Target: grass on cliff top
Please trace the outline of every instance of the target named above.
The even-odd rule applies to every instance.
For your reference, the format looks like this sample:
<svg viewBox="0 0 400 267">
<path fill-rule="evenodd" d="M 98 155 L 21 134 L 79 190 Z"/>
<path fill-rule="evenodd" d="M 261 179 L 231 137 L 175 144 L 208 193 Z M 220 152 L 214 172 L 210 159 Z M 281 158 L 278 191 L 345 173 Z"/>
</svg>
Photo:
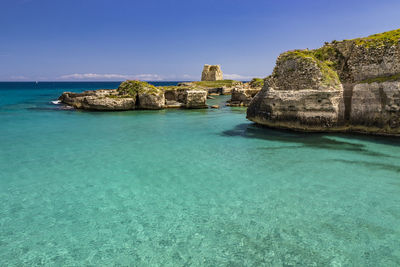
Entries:
<svg viewBox="0 0 400 267">
<path fill-rule="evenodd" d="M 370 84 L 375 82 L 379 83 L 386 82 L 391 82 L 400 81 L 400 73 L 397 74 L 389 76 L 385 76 L 372 78 L 361 81 L 360 83 L 368 83 Z"/>
<path fill-rule="evenodd" d="M 389 45 L 390 46 L 398 44 L 400 39 L 400 29 L 396 29 L 396 30 L 380 33 L 369 36 L 368 37 L 352 39 L 347 41 L 354 41 L 356 45 L 363 46 L 367 48 L 372 48 L 385 46 Z"/>
<path fill-rule="evenodd" d="M 335 52 L 328 47 L 324 47 L 314 50 L 295 50 L 286 52 L 282 55 L 283 59 L 301 59 L 310 61 L 317 64 L 317 65 L 321 71 L 323 78 L 323 83 L 326 85 L 334 85 L 338 84 L 339 80 L 338 73 L 334 70 L 335 66 L 335 63 L 329 60 L 329 53 Z"/>
<path fill-rule="evenodd" d="M 188 88 L 184 86 L 172 85 L 168 85 L 170 86 L 163 86 L 159 88 L 162 88 L 162 90 L 167 91 L 181 89 L 190 89 L 192 88 Z"/>
<path fill-rule="evenodd" d="M 211 88 L 227 87 L 231 87 L 239 84 L 242 82 L 231 80 L 218 80 L 216 81 L 199 81 L 193 82 L 194 85 L 202 87 Z"/>
<path fill-rule="evenodd" d="M 253 78 L 249 83 L 250 87 L 254 88 L 259 87 L 263 87 L 264 85 L 264 79 L 258 78 Z"/>
<path fill-rule="evenodd" d="M 148 83 L 143 81 L 132 80 L 128 80 L 121 83 L 117 90 L 118 91 L 120 95 L 128 95 L 134 98 L 137 94 L 141 93 L 140 94 L 144 93 L 156 95 L 162 91 L 162 89 L 158 87 L 156 87 Z"/>
<path fill-rule="evenodd" d="M 113 99 L 130 98 L 133 96 L 129 95 L 106 95 L 105 97 Z"/>
</svg>

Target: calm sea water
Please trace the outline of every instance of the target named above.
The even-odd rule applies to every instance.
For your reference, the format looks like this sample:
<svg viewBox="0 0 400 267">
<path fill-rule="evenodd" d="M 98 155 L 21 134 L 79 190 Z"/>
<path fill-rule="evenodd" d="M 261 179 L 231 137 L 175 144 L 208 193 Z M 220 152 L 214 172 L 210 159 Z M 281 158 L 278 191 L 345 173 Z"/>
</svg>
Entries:
<svg viewBox="0 0 400 267">
<path fill-rule="evenodd" d="M 0 83 L 0 266 L 31 266 L 38 265 L 61 266 L 256 266 L 400 266 L 400 139 L 347 135 L 303 134 L 259 128 L 245 119 L 245 109 L 224 107 L 218 110 L 173 110 L 117 112 L 108 113 L 65 110 L 51 103 L 63 92 L 117 87 L 119 83 Z M 222 103 L 229 97 L 221 96 L 209 103 Z"/>
</svg>

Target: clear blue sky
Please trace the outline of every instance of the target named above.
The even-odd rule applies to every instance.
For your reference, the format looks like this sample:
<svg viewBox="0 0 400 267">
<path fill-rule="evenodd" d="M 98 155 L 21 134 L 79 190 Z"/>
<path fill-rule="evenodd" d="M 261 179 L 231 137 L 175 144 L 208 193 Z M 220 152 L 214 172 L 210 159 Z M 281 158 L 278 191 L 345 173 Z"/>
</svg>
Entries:
<svg viewBox="0 0 400 267">
<path fill-rule="evenodd" d="M 400 0 L 276 0 L 272 1 L 232 0 L 202 0 L 198 1 L 186 0 L 141 0 L 0 0 L 0 80 L 122 80 L 126 78 L 137 78 L 145 80 L 195 80 L 200 78 L 203 64 L 220 64 L 226 78 L 245 79 L 256 76 L 263 77 L 271 73 L 277 56 L 284 51 L 299 48 L 317 48 L 327 41 L 347 39 L 400 28 Z"/>
</svg>

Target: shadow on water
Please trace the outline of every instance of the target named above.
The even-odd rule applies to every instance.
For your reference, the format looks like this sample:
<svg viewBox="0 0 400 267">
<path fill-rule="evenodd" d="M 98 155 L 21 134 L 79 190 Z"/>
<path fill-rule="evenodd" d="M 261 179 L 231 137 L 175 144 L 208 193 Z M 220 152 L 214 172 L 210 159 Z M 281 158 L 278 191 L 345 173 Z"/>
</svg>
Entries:
<svg viewBox="0 0 400 267">
<path fill-rule="evenodd" d="M 368 156 L 385 157 L 394 157 L 394 156 L 374 151 L 368 150 L 364 144 L 348 142 L 334 139 L 331 137 L 338 137 L 349 140 L 361 141 L 400 146 L 398 138 L 371 136 L 352 134 L 340 134 L 318 133 L 305 133 L 286 130 L 282 130 L 274 129 L 257 125 L 257 124 L 250 123 L 248 124 L 240 124 L 230 130 L 225 131 L 220 134 L 223 136 L 228 136 L 233 137 L 238 136 L 246 138 L 253 138 L 266 140 L 276 142 L 282 142 L 296 145 L 276 147 L 271 147 L 259 148 L 267 150 L 290 149 L 295 149 L 301 147 L 307 147 L 320 149 L 339 150 L 361 153 Z"/>
<path fill-rule="evenodd" d="M 330 161 L 340 162 L 342 163 L 349 164 L 362 165 L 367 168 L 374 169 L 376 168 L 394 172 L 399 173 L 400 173 L 400 166 L 396 166 L 396 165 L 382 163 L 366 161 L 360 161 L 337 159 L 335 159 Z"/>
</svg>

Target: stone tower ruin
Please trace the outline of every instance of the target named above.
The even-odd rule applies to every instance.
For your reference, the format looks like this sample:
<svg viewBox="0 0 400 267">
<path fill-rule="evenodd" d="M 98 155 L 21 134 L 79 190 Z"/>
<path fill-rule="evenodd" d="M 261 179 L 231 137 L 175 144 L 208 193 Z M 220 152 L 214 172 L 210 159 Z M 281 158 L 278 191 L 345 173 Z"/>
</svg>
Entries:
<svg viewBox="0 0 400 267">
<path fill-rule="evenodd" d="M 219 65 L 211 65 L 205 64 L 203 70 L 201 80 L 202 81 L 210 81 L 223 80 L 223 74 Z"/>
</svg>

